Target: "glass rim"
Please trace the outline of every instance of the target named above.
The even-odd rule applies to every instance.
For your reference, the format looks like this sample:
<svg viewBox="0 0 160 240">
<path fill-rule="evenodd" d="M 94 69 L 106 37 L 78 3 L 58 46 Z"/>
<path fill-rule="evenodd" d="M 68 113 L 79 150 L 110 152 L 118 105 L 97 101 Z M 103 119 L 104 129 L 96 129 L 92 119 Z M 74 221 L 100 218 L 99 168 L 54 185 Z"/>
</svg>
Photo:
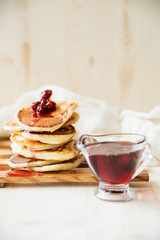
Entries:
<svg viewBox="0 0 160 240">
<path fill-rule="evenodd" d="M 142 135 L 143 134 L 131 133 L 113 133 L 109 134 L 84 134 L 80 136 L 78 143 L 79 146 L 79 143 L 81 146 L 82 148 L 82 145 L 84 146 L 83 147 L 94 145 L 98 144 L 107 143 L 107 142 L 110 143 L 114 143 L 109 141 L 95 142 L 89 143 L 87 144 L 80 144 L 81 141 L 82 140 L 84 136 L 93 137 L 103 137 L 107 136 L 105 137 L 110 136 L 138 136 L 143 138 L 144 139 L 137 141 L 139 142 L 133 142 L 133 144 L 141 144 L 147 141 L 147 140 L 146 136 Z"/>
</svg>

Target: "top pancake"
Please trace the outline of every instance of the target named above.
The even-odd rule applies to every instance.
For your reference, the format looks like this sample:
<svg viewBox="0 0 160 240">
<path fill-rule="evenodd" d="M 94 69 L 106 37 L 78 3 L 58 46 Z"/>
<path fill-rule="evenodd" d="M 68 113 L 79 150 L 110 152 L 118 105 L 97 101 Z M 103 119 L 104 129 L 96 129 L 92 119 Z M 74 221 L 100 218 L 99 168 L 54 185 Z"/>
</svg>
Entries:
<svg viewBox="0 0 160 240">
<path fill-rule="evenodd" d="M 13 132 L 17 132 L 25 130 L 16 120 L 12 120 L 8 121 L 6 124 L 5 122 L 4 128 L 5 130 Z M 63 127 L 64 127 L 74 124 L 78 121 L 80 116 L 79 115 L 77 112 L 73 112 L 73 113 L 69 119 L 68 118 L 67 122 L 64 123 Z"/>
<path fill-rule="evenodd" d="M 64 101 L 62 102 L 56 103 L 56 110 L 52 112 L 49 114 L 42 114 L 39 116 L 37 116 L 35 112 L 33 112 L 31 107 L 23 108 L 18 111 L 16 116 L 16 120 L 20 126 L 22 126 L 24 130 L 27 130 L 36 132 L 40 132 L 47 131 L 52 132 L 58 129 L 65 124 L 72 115 L 74 110 L 75 110 L 78 105 L 76 102 L 70 101 Z"/>
</svg>

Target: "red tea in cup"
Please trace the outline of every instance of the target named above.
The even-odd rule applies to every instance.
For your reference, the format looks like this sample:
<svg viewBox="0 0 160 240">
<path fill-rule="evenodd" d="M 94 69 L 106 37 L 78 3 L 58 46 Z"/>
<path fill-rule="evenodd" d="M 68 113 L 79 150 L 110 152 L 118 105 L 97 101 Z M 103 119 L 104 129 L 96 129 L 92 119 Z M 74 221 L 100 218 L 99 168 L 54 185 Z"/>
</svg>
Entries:
<svg viewBox="0 0 160 240">
<path fill-rule="evenodd" d="M 99 184 L 95 191 L 95 195 L 99 198 L 103 200 L 112 201 L 125 201 L 130 200 L 134 198 L 134 190 L 129 187 L 129 182 L 139 174 L 147 165 L 151 161 L 152 153 L 150 145 L 147 141 L 146 137 L 142 135 L 138 134 L 130 133 L 118 133 L 116 134 L 93 135 L 85 134 L 80 137 L 77 145 L 84 155 L 89 166 L 95 176 L 99 180 Z"/>
<path fill-rule="evenodd" d="M 103 152 L 107 151 L 107 153 L 105 154 L 99 154 L 89 155 L 89 163 L 92 170 L 95 174 L 99 180 L 103 180 L 105 182 L 109 184 L 127 184 L 131 179 L 133 175 L 137 168 L 138 163 L 139 165 L 139 160 L 143 152 L 143 149 L 139 150 L 133 151 L 133 144 L 135 143 L 129 142 L 117 142 L 113 143 L 104 143 L 103 146 L 104 149 L 100 150 Z"/>
</svg>

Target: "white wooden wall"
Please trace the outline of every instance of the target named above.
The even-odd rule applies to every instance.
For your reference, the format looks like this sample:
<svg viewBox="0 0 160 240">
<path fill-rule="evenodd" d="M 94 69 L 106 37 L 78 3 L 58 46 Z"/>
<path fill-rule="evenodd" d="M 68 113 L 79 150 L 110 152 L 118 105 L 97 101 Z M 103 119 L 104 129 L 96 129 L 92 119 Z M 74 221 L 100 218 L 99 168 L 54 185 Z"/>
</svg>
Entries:
<svg viewBox="0 0 160 240">
<path fill-rule="evenodd" d="M 139 111 L 148 111 L 160 103 L 160 0 L 0 0 L 0 81 L 1 85 L 0 100 L 0 108 L 5 104 L 10 104 L 25 91 L 47 84 L 54 84 L 68 88 L 81 94 L 105 100 L 110 104 L 122 109 L 127 108 Z"/>
</svg>

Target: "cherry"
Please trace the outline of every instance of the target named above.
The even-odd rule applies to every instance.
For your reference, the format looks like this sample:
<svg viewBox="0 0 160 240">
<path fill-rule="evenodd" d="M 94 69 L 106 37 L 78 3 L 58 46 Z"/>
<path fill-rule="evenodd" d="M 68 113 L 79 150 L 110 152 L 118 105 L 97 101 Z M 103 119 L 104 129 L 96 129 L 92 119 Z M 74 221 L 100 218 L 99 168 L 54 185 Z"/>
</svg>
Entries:
<svg viewBox="0 0 160 240">
<path fill-rule="evenodd" d="M 50 112 L 55 110 L 56 108 L 56 103 L 52 101 L 48 101 L 47 106 Z"/>
<path fill-rule="evenodd" d="M 41 98 L 40 103 L 42 106 L 46 106 L 49 101 L 48 99 L 42 99 Z"/>
<path fill-rule="evenodd" d="M 39 106 L 40 102 L 41 101 L 36 101 L 38 102 L 33 102 L 32 105 L 32 110 L 35 111 L 36 111 L 38 106 Z"/>
<path fill-rule="evenodd" d="M 48 90 L 50 89 L 43 91 L 41 94 L 41 98 L 44 99 L 49 99 L 50 98 L 52 94 L 52 90 Z"/>
<path fill-rule="evenodd" d="M 41 95 L 41 100 L 33 103 L 32 106 L 32 110 L 38 114 L 41 113 L 49 113 L 55 110 L 56 110 L 56 103 L 48 99 L 51 97 L 52 93 L 52 91 L 50 90 L 46 90 L 42 92 Z"/>
<path fill-rule="evenodd" d="M 42 105 L 40 104 L 37 108 L 37 112 L 42 113 L 48 113 L 48 107 L 47 109 L 46 105 Z"/>
</svg>

